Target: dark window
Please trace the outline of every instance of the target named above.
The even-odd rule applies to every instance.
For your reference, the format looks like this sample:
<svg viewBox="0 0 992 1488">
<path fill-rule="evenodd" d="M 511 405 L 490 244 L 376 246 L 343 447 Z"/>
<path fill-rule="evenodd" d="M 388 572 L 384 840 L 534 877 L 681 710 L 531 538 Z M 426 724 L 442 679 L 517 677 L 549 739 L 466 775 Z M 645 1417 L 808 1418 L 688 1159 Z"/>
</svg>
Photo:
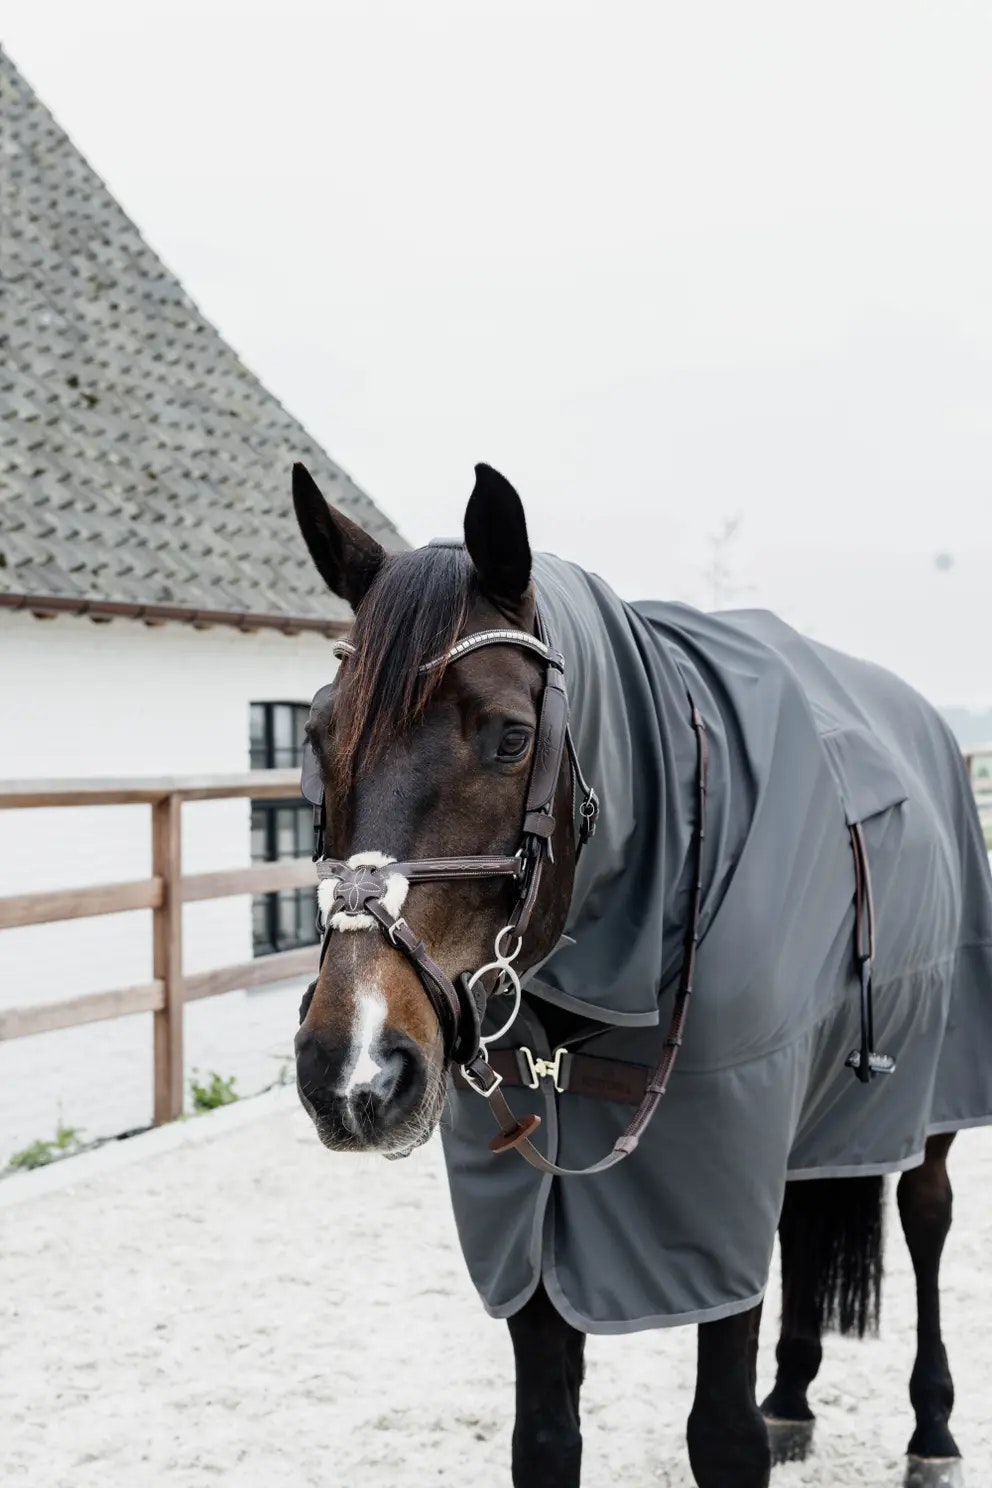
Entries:
<svg viewBox="0 0 992 1488">
<path fill-rule="evenodd" d="M 317 911 L 316 889 L 305 888 L 276 891 L 252 897 L 253 949 L 256 956 L 297 948 L 317 941 L 316 917 Z M 312 807 L 296 796 L 286 799 L 251 801 L 251 857 L 253 863 L 309 856 L 312 850 Z M 250 762 L 253 769 L 298 767 L 309 709 L 307 704 L 282 702 L 250 704 Z"/>
</svg>

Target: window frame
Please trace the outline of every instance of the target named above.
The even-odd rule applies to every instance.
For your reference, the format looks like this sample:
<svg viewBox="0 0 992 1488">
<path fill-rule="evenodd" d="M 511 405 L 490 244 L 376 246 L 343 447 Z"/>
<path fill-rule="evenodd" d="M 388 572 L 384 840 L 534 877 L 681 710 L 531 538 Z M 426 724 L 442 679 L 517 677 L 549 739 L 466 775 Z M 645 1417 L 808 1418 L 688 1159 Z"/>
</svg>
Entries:
<svg viewBox="0 0 992 1488">
<path fill-rule="evenodd" d="M 253 956 L 258 957 L 318 944 L 317 913 L 317 892 L 315 887 L 278 890 L 252 896 L 252 930 Z M 301 763 L 303 740 L 302 726 L 310 707 L 292 698 L 249 702 L 249 756 L 251 769 L 288 768 Z M 298 797 L 251 798 L 250 853 L 252 862 L 276 862 L 305 856 L 312 826 L 310 805 Z M 280 854 L 280 827 L 286 827 L 279 814 L 288 810 L 296 817 L 296 851 L 289 855 Z M 300 735 L 291 746 L 278 745 L 276 716 L 279 709 L 288 709 L 290 736 Z M 262 710 L 261 748 L 256 747 L 256 710 Z M 264 857 L 255 856 L 255 836 L 261 827 Z M 288 912 L 293 928 L 287 933 L 283 926 Z"/>
</svg>

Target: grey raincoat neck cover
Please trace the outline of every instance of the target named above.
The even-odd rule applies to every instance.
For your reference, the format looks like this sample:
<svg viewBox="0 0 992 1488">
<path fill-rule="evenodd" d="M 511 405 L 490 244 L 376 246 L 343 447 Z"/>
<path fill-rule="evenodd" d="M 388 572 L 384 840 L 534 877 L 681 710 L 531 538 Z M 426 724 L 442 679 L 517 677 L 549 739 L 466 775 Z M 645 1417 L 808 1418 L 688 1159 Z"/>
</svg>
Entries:
<svg viewBox="0 0 992 1488">
<path fill-rule="evenodd" d="M 926 1134 L 992 1120 L 992 883 L 970 784 L 955 739 L 934 709 L 890 673 L 808 641 L 765 611 L 703 614 L 680 604 L 623 602 L 599 579 L 553 557 L 536 556 L 533 576 L 550 641 L 564 654 L 573 732 L 582 768 L 603 801 L 599 829 L 579 864 L 565 943 L 529 980 L 524 1010 L 504 1043 L 549 1054 L 538 1014 L 543 999 L 604 1025 L 586 1052 L 653 1065 L 665 1031 L 689 908 L 696 758 L 687 687 L 705 720 L 710 746 L 701 946 L 686 1041 L 666 1099 L 633 1157 L 592 1179 L 556 1180 L 537 1174 L 514 1154 L 489 1154 L 490 1116 L 477 1096 L 452 1089 L 443 1138 L 456 1219 L 469 1270 L 489 1312 L 506 1317 L 522 1307 L 542 1278 L 559 1311 L 579 1329 L 606 1332 L 713 1319 L 750 1307 L 763 1293 L 786 1178 L 898 1170 L 920 1161 Z M 899 1061 L 896 1074 L 860 1086 L 843 1063 L 860 1038 L 858 987 L 853 951 L 853 865 L 847 824 L 863 823 L 876 900 L 875 1017 L 877 1044 Z M 540 1091 L 511 1090 L 513 1108 L 542 1115 L 545 1150 L 565 1166 L 583 1166 L 609 1149 L 629 1120 L 629 1107 L 552 1090 L 546 1081 Z"/>
</svg>

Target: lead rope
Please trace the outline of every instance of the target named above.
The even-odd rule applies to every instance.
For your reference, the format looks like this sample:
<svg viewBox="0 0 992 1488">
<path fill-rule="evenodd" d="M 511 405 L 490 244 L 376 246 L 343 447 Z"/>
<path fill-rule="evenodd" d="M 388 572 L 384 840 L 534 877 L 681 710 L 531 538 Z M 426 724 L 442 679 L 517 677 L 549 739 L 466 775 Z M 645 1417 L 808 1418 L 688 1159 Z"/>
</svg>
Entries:
<svg viewBox="0 0 992 1488">
<path fill-rule="evenodd" d="M 697 817 L 694 838 L 695 856 L 691 911 L 684 941 L 683 958 L 670 1026 L 658 1064 L 647 1083 L 645 1095 L 627 1128 L 606 1156 L 586 1168 L 572 1169 L 559 1166 L 541 1153 L 530 1140 L 542 1122 L 538 1115 L 515 1116 L 499 1088 L 502 1078 L 481 1058 L 473 1062 L 473 1087 L 487 1099 L 500 1133 L 490 1141 L 490 1149 L 497 1154 L 516 1148 L 529 1164 L 542 1173 L 560 1177 L 590 1175 L 608 1170 L 633 1153 L 663 1099 L 682 1044 L 694 979 L 702 906 L 702 873 L 709 749 L 705 723 L 690 694 L 691 724 L 697 740 Z"/>
</svg>

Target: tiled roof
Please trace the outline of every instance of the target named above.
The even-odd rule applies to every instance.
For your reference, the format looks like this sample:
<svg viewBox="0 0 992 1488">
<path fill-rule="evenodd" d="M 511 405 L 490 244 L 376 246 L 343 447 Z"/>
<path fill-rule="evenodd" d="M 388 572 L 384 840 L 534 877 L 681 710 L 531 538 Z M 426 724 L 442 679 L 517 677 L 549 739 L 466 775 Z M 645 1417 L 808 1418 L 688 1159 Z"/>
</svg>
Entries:
<svg viewBox="0 0 992 1488">
<path fill-rule="evenodd" d="M 256 378 L 198 311 L 0 48 L 0 597 L 18 595 L 320 620 L 344 619 L 347 609 L 325 589 L 308 558 L 290 506 L 289 475 L 293 459 L 307 463 L 329 498 L 390 548 L 406 546 L 394 528 Z"/>
</svg>

